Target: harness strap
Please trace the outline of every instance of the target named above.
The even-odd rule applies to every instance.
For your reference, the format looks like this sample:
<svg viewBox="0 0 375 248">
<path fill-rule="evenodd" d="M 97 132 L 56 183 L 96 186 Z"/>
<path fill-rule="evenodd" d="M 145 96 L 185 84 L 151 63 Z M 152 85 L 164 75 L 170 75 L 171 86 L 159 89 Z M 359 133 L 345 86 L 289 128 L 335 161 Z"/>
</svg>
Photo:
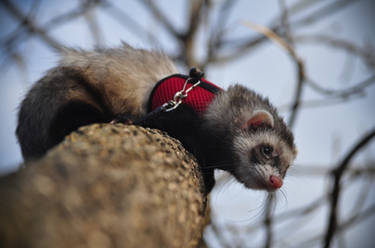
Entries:
<svg viewBox="0 0 375 248">
<path fill-rule="evenodd" d="M 218 92 L 222 90 L 221 88 L 203 78 L 193 77 L 185 75 L 179 74 L 174 74 L 161 80 L 156 84 L 151 93 L 148 104 L 147 110 L 149 113 L 153 111 L 174 99 L 175 94 L 179 91 L 184 88 L 188 88 L 193 87 L 199 80 L 200 82 L 195 88 L 191 90 L 183 100 L 181 104 L 185 104 L 189 106 L 198 113 L 202 114 L 206 110 L 208 105 L 212 102 Z"/>
</svg>

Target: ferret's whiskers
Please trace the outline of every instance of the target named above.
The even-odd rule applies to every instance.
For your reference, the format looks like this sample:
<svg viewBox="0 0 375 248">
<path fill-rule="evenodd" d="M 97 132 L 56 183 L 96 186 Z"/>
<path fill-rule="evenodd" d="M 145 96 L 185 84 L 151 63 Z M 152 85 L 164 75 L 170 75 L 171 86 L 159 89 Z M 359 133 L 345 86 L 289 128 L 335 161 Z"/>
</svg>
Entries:
<svg viewBox="0 0 375 248">
<path fill-rule="evenodd" d="M 280 189 L 279 191 L 283 197 L 286 203 L 287 204 L 288 204 L 288 200 L 285 191 L 284 193 L 284 189 Z"/>
</svg>

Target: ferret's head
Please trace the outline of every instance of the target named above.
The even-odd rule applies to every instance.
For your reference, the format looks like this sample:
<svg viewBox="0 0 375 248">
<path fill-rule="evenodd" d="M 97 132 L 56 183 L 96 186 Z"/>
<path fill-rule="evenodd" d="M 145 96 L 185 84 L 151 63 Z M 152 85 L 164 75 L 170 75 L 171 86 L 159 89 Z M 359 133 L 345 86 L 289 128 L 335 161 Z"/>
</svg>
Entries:
<svg viewBox="0 0 375 248">
<path fill-rule="evenodd" d="M 233 143 L 233 152 L 237 162 L 234 166 L 233 175 L 248 188 L 257 189 L 263 189 L 269 191 L 273 191 L 278 189 L 282 186 L 284 178 L 289 167 L 293 162 L 296 156 L 296 149 L 293 140 L 293 136 L 283 123 L 275 123 L 275 119 L 272 114 L 265 109 L 259 109 L 254 111 L 250 116 L 241 117 L 241 126 L 235 132 Z"/>
<path fill-rule="evenodd" d="M 297 154 L 295 145 L 293 135 L 284 122 L 278 115 L 276 109 L 264 98 L 252 91 L 242 86 L 236 85 L 231 87 L 225 92 L 220 93 L 209 107 L 206 116 L 206 120 L 212 125 L 217 124 L 213 128 L 221 129 L 221 131 L 229 134 L 231 138 L 231 153 L 233 158 L 232 167 L 230 171 L 239 181 L 249 188 L 266 190 L 271 192 L 277 190 L 282 186 L 284 178 L 289 167 L 293 162 Z"/>
</svg>

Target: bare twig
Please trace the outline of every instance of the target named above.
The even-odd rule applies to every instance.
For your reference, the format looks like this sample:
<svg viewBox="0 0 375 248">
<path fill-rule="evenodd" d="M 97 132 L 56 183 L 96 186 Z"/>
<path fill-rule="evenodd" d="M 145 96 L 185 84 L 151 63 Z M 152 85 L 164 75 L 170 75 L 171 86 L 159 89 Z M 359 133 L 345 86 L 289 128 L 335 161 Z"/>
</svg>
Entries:
<svg viewBox="0 0 375 248">
<path fill-rule="evenodd" d="M 322 176 L 329 175 L 332 173 L 332 169 L 327 166 L 307 165 L 295 165 L 291 172 L 289 173 L 297 174 L 303 176 L 316 176 L 320 177 Z M 365 175 L 370 176 L 370 177 L 375 176 L 375 169 L 374 164 L 369 164 L 365 166 L 361 166 L 361 168 L 355 168 L 359 166 L 353 166 L 354 168 L 348 168 L 346 172 L 346 174 L 350 174 L 348 175 L 353 176 Z"/>
<path fill-rule="evenodd" d="M 292 47 L 294 46 L 294 43 L 292 35 L 291 30 L 289 23 L 289 12 L 286 6 L 285 0 L 279 0 L 279 3 L 281 11 L 281 26 L 283 27 L 284 31 L 284 37 L 288 44 Z"/>
<path fill-rule="evenodd" d="M 355 216 L 359 214 L 362 210 L 362 205 L 363 207 L 365 203 L 369 196 L 371 191 L 367 189 L 371 189 L 373 184 L 374 184 L 374 180 L 367 180 L 369 181 L 365 182 L 362 184 L 360 192 L 356 200 L 355 204 L 353 204 L 353 206 L 350 212 L 352 216 L 352 217 L 348 218 L 350 219 Z"/>
<path fill-rule="evenodd" d="M 12 3 L 8 0 L 2 0 L 0 2 L 14 17 L 18 19 L 19 22 L 23 23 L 30 33 L 33 33 L 38 35 L 48 46 L 53 48 L 58 51 L 62 51 L 63 45 L 61 44 L 56 40 L 50 36 L 49 36 L 45 30 L 41 28 L 32 20 L 23 14 L 20 9 L 19 9 Z"/>
<path fill-rule="evenodd" d="M 326 232 L 324 242 L 324 247 L 328 248 L 329 247 L 334 236 L 337 228 L 338 205 L 341 189 L 340 181 L 343 175 L 348 167 L 351 160 L 357 153 L 359 151 L 368 144 L 371 139 L 375 136 L 375 128 L 374 130 L 369 131 L 366 135 L 359 140 L 338 165 L 334 170 L 333 174 L 332 174 L 334 182 L 333 183 L 333 187 L 331 193 L 330 202 L 331 200 L 330 207 L 330 214 Z"/>
<path fill-rule="evenodd" d="M 46 23 L 43 27 L 44 29 L 49 30 L 54 28 L 67 22 L 69 22 L 73 21 L 82 16 L 86 14 L 87 11 L 90 11 L 90 8 L 85 7 L 85 5 L 83 4 L 79 4 L 81 5 L 77 8 L 74 8 L 74 9 L 70 11 L 54 17 L 47 22 Z M 95 2 L 97 6 L 98 5 L 100 4 Z"/>
<path fill-rule="evenodd" d="M 338 228 L 337 232 L 342 232 L 351 226 L 363 220 L 365 220 L 370 216 L 375 214 L 375 204 L 371 205 L 371 206 L 351 217 L 346 221 L 341 224 Z"/>
<path fill-rule="evenodd" d="M 12 63 L 8 63 L 8 59 L 9 57 L 14 61 L 21 73 L 20 74 L 23 79 L 22 82 L 27 82 L 28 77 L 28 73 L 26 64 L 24 59 L 20 52 L 13 50 L 13 45 L 22 38 L 22 35 L 18 35 L 24 33 L 24 24 L 20 21 L 17 28 L 6 37 L 1 43 L 1 47 L 4 47 L 5 55 L 3 59 L 0 64 L 0 70 L 4 70 L 6 67 Z M 40 5 L 40 1 L 34 1 L 30 9 L 26 15 L 28 18 L 33 19 L 36 14 L 38 9 Z"/>
<path fill-rule="evenodd" d="M 290 112 L 291 112 L 288 123 L 289 127 L 293 127 L 296 119 L 301 102 L 302 94 L 303 87 L 305 79 L 305 72 L 304 65 L 302 61 L 296 53 L 295 50 L 276 33 L 272 30 L 266 27 L 261 26 L 250 22 L 244 22 L 244 26 L 245 25 L 263 34 L 268 38 L 278 44 L 287 51 L 290 56 L 295 63 L 297 72 L 297 83 L 293 102 L 291 105 Z"/>
<path fill-rule="evenodd" d="M 351 95 L 358 94 L 363 94 L 365 89 L 375 83 L 375 75 L 371 75 L 371 76 L 364 80 L 358 83 L 351 87 L 342 90 L 336 90 L 324 88 L 317 83 L 311 80 L 312 79 L 307 79 L 306 81 L 309 86 L 318 92 L 322 94 L 327 95 L 338 97 L 347 98 Z"/>
<path fill-rule="evenodd" d="M 237 2 L 236 0 L 226 0 L 221 6 L 216 21 L 212 26 L 210 34 L 208 38 L 208 47 L 207 54 L 205 60 L 202 64 L 203 68 L 204 67 L 211 61 L 215 58 L 216 58 L 218 50 L 221 48 L 222 42 L 224 38 L 225 33 L 225 29 L 226 23 L 230 16 L 231 11 Z"/>
<path fill-rule="evenodd" d="M 302 27 L 313 24 L 319 21 L 321 21 L 325 18 L 332 16 L 334 13 L 339 11 L 347 7 L 351 4 L 355 3 L 357 1 L 351 0 L 337 0 L 332 2 L 332 1 L 325 5 L 319 8 L 315 11 L 310 14 L 295 21 L 290 24 L 295 28 Z"/>
<path fill-rule="evenodd" d="M 143 0 L 141 1 L 147 9 L 149 9 L 157 21 L 158 21 L 164 26 L 167 31 L 171 33 L 174 37 L 180 37 L 181 35 L 181 33 L 177 31 L 170 21 L 167 18 L 159 9 L 155 4 L 154 1 L 148 0 Z"/>
<path fill-rule="evenodd" d="M 354 86 L 341 90 L 336 90 L 324 88 L 317 83 L 308 78 L 305 79 L 306 84 L 316 91 L 324 95 L 330 96 L 329 98 L 310 100 L 300 101 L 300 108 L 307 108 L 326 107 L 331 106 L 335 104 L 340 104 L 344 102 L 348 102 L 350 100 L 359 99 L 363 99 L 363 95 L 365 95 L 365 90 L 369 87 L 375 84 L 375 75 L 373 75 L 358 83 L 355 83 Z M 285 111 L 289 109 L 293 106 L 293 103 L 289 103 L 278 107 L 279 111 L 281 112 Z"/>
<path fill-rule="evenodd" d="M 13 32 L 5 38 L 3 40 L 1 46 L 6 46 L 6 51 L 12 55 L 17 53 L 14 48 L 17 47 L 18 43 L 24 42 L 34 33 L 30 33 L 27 28 L 25 30 L 23 22 L 20 22 L 19 28 L 18 28 Z M 70 21 L 74 21 L 77 18 L 85 14 L 89 10 L 82 3 L 79 8 L 76 8 L 66 13 L 57 16 L 53 18 L 41 27 L 46 32 L 58 26 Z M 37 7 L 33 7 L 28 15 L 27 14 L 28 19 L 33 19 L 32 14 Z M 35 1 L 35 3 L 39 3 L 41 1 Z M 35 4 L 32 5 L 35 6 Z"/>
<path fill-rule="evenodd" d="M 324 195 L 307 204 L 303 206 L 299 207 L 293 209 L 273 216 L 273 223 L 280 223 L 287 220 L 294 218 L 302 217 L 312 213 L 320 207 L 325 204 L 328 197 L 328 195 Z M 265 225 L 265 220 L 261 220 L 244 229 L 243 232 L 248 234 L 249 233 L 253 232 Z M 236 229 L 234 228 L 232 227 L 232 229 Z"/>
<path fill-rule="evenodd" d="M 229 54 L 225 54 L 219 55 L 210 59 L 209 63 L 226 63 L 245 55 L 250 51 L 257 48 L 268 40 L 267 38 L 261 35 L 259 36 L 251 36 L 246 38 L 234 39 L 229 39 L 221 41 L 221 49 L 227 49 L 231 51 Z M 316 21 L 320 21 L 324 18 L 328 17 L 332 14 L 345 8 L 356 1 L 350 0 L 346 0 L 342 1 L 338 0 L 332 3 L 325 5 L 310 13 L 298 20 L 289 24 L 291 29 L 304 27 L 311 24 L 315 23 Z M 288 11 L 290 16 L 299 14 L 300 13 L 316 4 L 322 2 L 317 0 L 309 1 L 304 0 L 297 3 L 290 7 Z M 276 17 L 274 21 L 272 21 L 269 29 L 279 35 L 280 29 L 280 17 Z"/>
<path fill-rule="evenodd" d="M 96 47 L 102 47 L 104 39 L 103 34 L 100 29 L 99 25 L 95 16 L 95 8 L 97 4 L 97 1 L 85 0 L 83 2 L 84 8 L 85 8 L 89 9 L 85 12 L 84 16 L 89 27 L 89 29 L 93 37 L 94 42 Z"/>
<path fill-rule="evenodd" d="M 301 101 L 299 107 L 302 108 L 310 108 L 327 107 L 344 103 L 348 103 L 351 100 L 359 99 L 363 99 L 363 97 L 354 95 L 346 98 L 339 97 L 335 97 L 323 99 L 317 99 Z M 279 107 L 278 108 L 280 112 L 285 112 L 289 110 L 292 105 L 292 103 L 288 104 L 286 104 Z"/>
<path fill-rule="evenodd" d="M 273 218 L 272 214 L 274 210 L 275 204 L 274 198 L 272 194 L 269 194 L 269 196 L 267 199 L 265 209 L 264 225 L 266 230 L 266 236 L 265 241 L 264 248 L 268 248 L 272 247 L 273 235 Z"/>
<path fill-rule="evenodd" d="M 359 223 L 367 219 L 371 216 L 375 214 L 375 205 L 371 205 L 371 206 L 362 211 L 354 216 L 353 216 L 346 221 L 341 224 L 337 226 L 336 232 L 339 233 L 343 232 L 354 225 Z M 316 235 L 315 235 L 308 239 L 307 239 L 300 243 L 296 245 L 293 246 L 295 247 L 305 247 L 309 245 L 311 246 L 315 244 L 321 240 L 324 235 L 324 233 L 320 233 Z"/>
<path fill-rule="evenodd" d="M 218 225 L 213 221 L 212 220 L 209 226 L 215 235 L 216 238 L 218 243 L 220 243 L 220 247 L 227 248 L 233 247 L 226 241 L 226 240 L 219 229 Z"/>
<path fill-rule="evenodd" d="M 105 1 L 105 4 L 103 4 L 107 7 L 103 9 L 109 14 L 109 16 L 112 18 L 127 29 L 128 29 L 134 34 L 141 38 L 145 39 L 146 38 L 150 40 L 153 44 L 156 44 L 156 47 L 159 47 L 158 39 L 154 36 L 152 32 L 147 31 L 146 29 L 130 16 L 122 10 L 119 7 L 108 1 Z"/>
<path fill-rule="evenodd" d="M 204 0 L 192 0 L 191 3 L 190 12 L 189 16 L 188 27 L 186 31 L 180 38 L 184 48 L 182 54 L 186 64 L 188 67 L 197 66 L 204 70 L 201 66 L 196 59 L 195 52 L 195 40 L 198 29 L 200 24 L 202 20 L 202 14 L 201 12 L 203 8 L 204 4 Z"/>
<path fill-rule="evenodd" d="M 362 59 L 366 66 L 371 70 L 375 70 L 375 54 L 370 50 L 364 47 L 363 48 L 357 45 L 352 42 L 342 39 L 323 34 L 315 34 L 313 35 L 301 35 L 295 36 L 295 41 L 299 43 L 312 43 L 325 45 L 331 48 L 344 50 L 350 54 L 358 56 Z"/>
</svg>

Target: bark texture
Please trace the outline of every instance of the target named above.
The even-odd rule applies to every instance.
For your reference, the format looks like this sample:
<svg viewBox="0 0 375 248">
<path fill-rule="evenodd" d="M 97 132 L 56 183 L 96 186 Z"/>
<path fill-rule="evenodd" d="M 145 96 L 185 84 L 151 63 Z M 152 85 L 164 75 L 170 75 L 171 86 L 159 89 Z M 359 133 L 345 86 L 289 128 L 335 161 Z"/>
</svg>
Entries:
<svg viewBox="0 0 375 248">
<path fill-rule="evenodd" d="M 179 142 L 158 131 L 134 126 L 103 124 L 96 124 L 78 129 L 40 160 L 32 162 L 17 172 L 0 179 L 0 247 L 175 247 L 196 247 L 201 240 L 203 229 L 206 223 L 206 198 L 202 193 L 203 183 L 196 163 L 193 157 L 185 151 Z"/>
</svg>

